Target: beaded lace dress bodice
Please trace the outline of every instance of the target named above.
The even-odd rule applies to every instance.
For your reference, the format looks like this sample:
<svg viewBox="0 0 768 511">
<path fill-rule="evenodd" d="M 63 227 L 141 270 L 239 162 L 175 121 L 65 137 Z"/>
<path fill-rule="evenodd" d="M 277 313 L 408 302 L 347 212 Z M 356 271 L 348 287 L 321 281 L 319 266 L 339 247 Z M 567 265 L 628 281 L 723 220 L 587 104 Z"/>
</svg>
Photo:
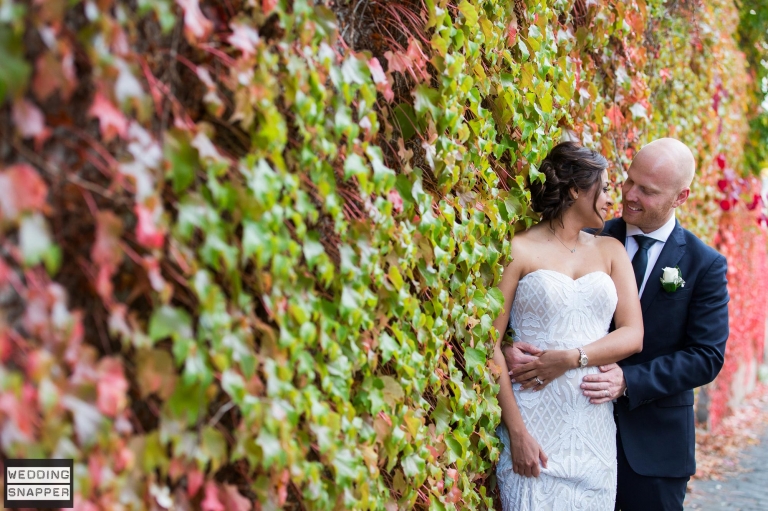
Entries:
<svg viewBox="0 0 768 511">
<path fill-rule="evenodd" d="M 548 466 L 538 478 L 527 478 L 513 473 L 508 433 L 504 425 L 500 425 L 497 432 L 504 445 L 497 467 L 497 473 L 504 511 L 529 511 L 613 510 L 616 491 L 616 435 L 612 403 L 593 405 L 581 392 L 580 386 L 583 375 L 599 372 L 596 367 L 569 370 L 540 391 L 523 390 L 518 383 L 513 385 L 514 394 L 529 433 L 538 441 L 548 458 Z M 537 270 L 520 279 L 510 314 L 510 326 L 515 330 L 515 338 L 546 350 L 571 349 L 584 346 L 606 335 L 618 300 L 613 280 L 605 272 L 593 272 L 574 280 L 568 276 L 551 270 Z"/>
</svg>

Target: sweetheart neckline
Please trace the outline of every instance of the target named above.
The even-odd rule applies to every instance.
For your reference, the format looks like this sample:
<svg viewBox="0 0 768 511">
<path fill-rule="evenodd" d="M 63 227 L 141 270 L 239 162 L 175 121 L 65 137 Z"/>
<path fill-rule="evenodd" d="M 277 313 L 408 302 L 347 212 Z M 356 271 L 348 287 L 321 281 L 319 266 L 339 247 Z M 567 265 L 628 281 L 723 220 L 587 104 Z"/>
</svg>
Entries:
<svg viewBox="0 0 768 511">
<path fill-rule="evenodd" d="M 593 271 L 583 275 L 575 279 L 564 273 L 554 270 L 541 268 L 528 273 L 521 278 L 518 282 L 521 282 L 529 276 L 538 272 L 544 272 L 553 273 L 565 277 L 573 282 L 577 282 L 582 279 L 591 275 L 598 273 L 602 273 L 610 278 L 610 276 L 607 272 L 600 270 Z"/>
</svg>

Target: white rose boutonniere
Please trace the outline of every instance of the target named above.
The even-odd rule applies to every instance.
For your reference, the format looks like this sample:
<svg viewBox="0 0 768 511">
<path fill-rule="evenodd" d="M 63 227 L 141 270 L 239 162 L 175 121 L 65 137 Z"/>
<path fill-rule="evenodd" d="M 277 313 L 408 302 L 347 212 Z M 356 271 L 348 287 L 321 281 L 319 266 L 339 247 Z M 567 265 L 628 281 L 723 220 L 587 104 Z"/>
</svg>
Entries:
<svg viewBox="0 0 768 511">
<path fill-rule="evenodd" d="M 663 268 L 663 274 L 660 280 L 663 287 L 666 292 L 674 292 L 678 289 L 685 286 L 685 282 L 682 277 L 679 267 L 671 268 L 672 267 Z"/>
</svg>

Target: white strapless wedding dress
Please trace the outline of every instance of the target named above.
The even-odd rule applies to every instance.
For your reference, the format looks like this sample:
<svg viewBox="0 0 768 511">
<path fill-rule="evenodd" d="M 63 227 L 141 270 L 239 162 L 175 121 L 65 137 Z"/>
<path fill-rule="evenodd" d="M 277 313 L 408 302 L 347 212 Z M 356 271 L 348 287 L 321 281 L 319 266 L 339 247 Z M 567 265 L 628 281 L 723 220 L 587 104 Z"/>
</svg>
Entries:
<svg viewBox="0 0 768 511">
<path fill-rule="evenodd" d="M 542 391 L 522 390 L 519 384 L 513 384 L 514 394 L 528 432 L 538 441 L 548 458 L 548 468 L 542 470 L 539 478 L 529 478 L 514 474 L 507 430 L 503 424 L 496 430 L 504 446 L 497 467 L 497 478 L 504 511 L 613 511 L 616 493 L 616 434 L 612 403 L 592 405 L 582 393 L 580 386 L 583 375 L 599 372 L 596 366 L 568 371 L 545 387 Z M 525 341 L 542 349 L 571 349 L 583 346 L 606 335 L 618 300 L 613 280 L 605 272 L 593 272 L 574 280 L 566 275 L 550 270 L 536 270 L 519 281 L 510 316 L 510 326 L 515 330 L 515 340 Z"/>
</svg>

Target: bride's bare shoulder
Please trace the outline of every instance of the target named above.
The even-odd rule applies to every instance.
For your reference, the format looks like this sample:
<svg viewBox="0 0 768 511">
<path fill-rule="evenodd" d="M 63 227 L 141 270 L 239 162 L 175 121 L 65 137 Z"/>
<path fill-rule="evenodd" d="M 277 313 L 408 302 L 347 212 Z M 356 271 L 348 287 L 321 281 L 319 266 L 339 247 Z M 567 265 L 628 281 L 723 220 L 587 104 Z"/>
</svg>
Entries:
<svg viewBox="0 0 768 511">
<path fill-rule="evenodd" d="M 610 236 L 595 236 L 594 240 L 596 245 L 602 254 L 611 258 L 618 256 L 626 257 L 626 253 L 624 245 L 618 240 Z"/>
<path fill-rule="evenodd" d="M 538 225 L 515 234 L 511 241 L 511 249 L 512 257 L 519 257 L 535 249 L 535 246 L 542 241 L 542 236 L 541 229 Z"/>
<path fill-rule="evenodd" d="M 506 267 L 511 270 L 515 269 L 519 271 L 530 266 L 531 258 L 539 252 L 537 246 L 541 241 L 541 235 L 539 226 L 534 226 L 529 229 L 520 232 L 514 235 L 510 244 L 510 256 Z"/>
</svg>

